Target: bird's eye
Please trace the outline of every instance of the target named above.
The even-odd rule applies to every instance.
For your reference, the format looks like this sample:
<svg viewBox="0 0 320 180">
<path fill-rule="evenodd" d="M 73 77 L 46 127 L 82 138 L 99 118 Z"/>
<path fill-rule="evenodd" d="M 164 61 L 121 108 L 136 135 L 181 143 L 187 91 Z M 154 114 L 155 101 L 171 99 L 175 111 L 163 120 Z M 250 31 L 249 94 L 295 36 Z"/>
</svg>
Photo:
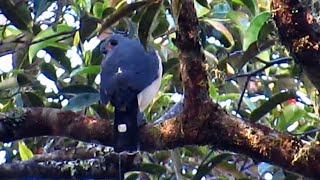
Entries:
<svg viewBox="0 0 320 180">
<path fill-rule="evenodd" d="M 114 39 L 111 39 L 109 43 L 111 44 L 109 45 L 116 46 L 118 43 L 118 41 Z"/>
</svg>

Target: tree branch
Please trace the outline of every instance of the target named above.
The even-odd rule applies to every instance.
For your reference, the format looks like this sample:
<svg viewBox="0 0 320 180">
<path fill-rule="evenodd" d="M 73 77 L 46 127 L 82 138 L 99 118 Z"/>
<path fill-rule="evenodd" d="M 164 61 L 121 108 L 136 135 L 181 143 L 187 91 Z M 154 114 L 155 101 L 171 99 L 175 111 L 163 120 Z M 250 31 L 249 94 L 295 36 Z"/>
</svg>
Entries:
<svg viewBox="0 0 320 180">
<path fill-rule="evenodd" d="M 319 172 L 320 166 L 318 162 L 320 155 L 320 146 L 316 144 L 305 144 L 286 133 L 281 133 L 264 126 L 258 124 L 254 124 L 226 114 L 225 111 L 219 108 L 211 102 L 203 104 L 205 110 L 200 117 L 203 122 L 203 126 L 192 125 L 184 126 L 181 122 L 185 116 L 182 115 L 164 122 L 155 126 L 149 125 L 143 126 L 140 130 L 141 144 L 142 150 L 152 152 L 158 150 L 171 149 L 188 145 L 211 145 L 215 148 L 242 153 L 254 158 L 280 166 L 288 170 L 300 173 L 306 176 L 316 178 L 320 178 Z M 80 114 L 69 111 L 63 111 L 55 109 L 45 108 L 29 108 L 19 116 L 16 115 L 8 117 L 3 115 L 0 119 L 0 141 L 5 142 L 12 141 L 28 137 L 49 135 L 64 136 L 89 142 L 97 142 L 101 144 L 111 146 L 113 141 L 112 126 L 109 121 L 92 117 L 87 117 Z M 81 133 L 78 132 L 81 128 Z"/>
<path fill-rule="evenodd" d="M 309 0 L 305 1 L 293 0 L 272 0 L 273 17 L 277 26 L 282 44 L 286 46 L 295 60 L 297 62 L 301 65 L 303 72 L 305 72 L 310 80 L 315 86 L 320 91 L 320 66 L 319 62 L 320 56 L 319 50 L 320 37 L 319 32 L 320 26 L 318 18 L 314 14 L 312 9 L 313 3 Z M 314 12 L 318 12 L 317 7 L 313 7 L 315 8 Z"/>
<path fill-rule="evenodd" d="M 0 178 L 6 178 L 4 179 L 13 178 L 68 178 L 81 178 L 110 179 L 117 179 L 118 175 L 118 166 L 119 158 L 118 154 L 111 153 L 102 158 L 85 160 L 63 161 L 64 162 L 55 161 L 51 161 L 44 163 L 18 163 L 4 164 L 0 165 Z M 125 155 L 121 155 L 121 159 L 122 165 L 121 169 L 123 172 L 127 172 L 130 170 L 138 170 L 140 165 L 141 161 L 136 161 L 135 156 Z"/>
</svg>

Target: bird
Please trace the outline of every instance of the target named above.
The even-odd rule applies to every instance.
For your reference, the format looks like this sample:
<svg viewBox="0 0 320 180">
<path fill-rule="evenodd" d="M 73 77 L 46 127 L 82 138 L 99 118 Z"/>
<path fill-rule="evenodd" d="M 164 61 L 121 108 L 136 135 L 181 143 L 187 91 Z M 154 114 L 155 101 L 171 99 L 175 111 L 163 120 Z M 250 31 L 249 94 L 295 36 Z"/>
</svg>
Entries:
<svg viewBox="0 0 320 180">
<path fill-rule="evenodd" d="M 150 46 L 146 48 L 143 46 L 138 38 L 132 39 L 122 34 L 113 34 L 101 43 L 100 50 L 103 54 L 103 58 L 101 64 L 101 70 L 100 75 L 101 79 L 100 86 L 100 100 L 103 104 L 107 104 L 110 102 L 113 107 L 114 105 L 114 126 L 113 130 L 114 138 L 114 150 L 116 153 L 129 152 L 134 152 L 139 151 L 140 147 L 138 122 L 143 119 L 143 112 L 147 106 L 151 103 L 154 97 L 159 90 L 163 71 L 161 58 L 154 48 Z"/>
</svg>

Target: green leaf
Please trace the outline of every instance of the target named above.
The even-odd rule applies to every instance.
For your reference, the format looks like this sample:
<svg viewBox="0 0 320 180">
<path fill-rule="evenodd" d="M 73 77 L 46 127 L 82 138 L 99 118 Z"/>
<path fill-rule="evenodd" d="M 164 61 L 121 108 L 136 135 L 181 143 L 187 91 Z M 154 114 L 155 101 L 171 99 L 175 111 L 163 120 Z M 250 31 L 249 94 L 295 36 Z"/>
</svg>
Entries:
<svg viewBox="0 0 320 180">
<path fill-rule="evenodd" d="M 66 110 L 77 111 L 84 109 L 99 101 L 100 99 L 100 94 L 98 93 L 82 93 L 84 94 L 80 94 L 70 99 L 68 104 L 62 108 L 62 110 Z"/>
<path fill-rule="evenodd" d="M 21 96 L 23 103 L 23 107 L 44 107 L 43 99 L 39 96 L 36 94 L 32 92 L 24 92 L 26 93 L 22 93 Z"/>
<path fill-rule="evenodd" d="M 152 174 L 161 175 L 165 173 L 167 172 L 165 171 L 167 171 L 165 167 L 157 164 L 145 163 L 143 163 L 140 168 L 140 171 L 146 172 Z"/>
<path fill-rule="evenodd" d="M 205 18 L 204 21 L 211 25 L 213 28 L 215 30 L 219 32 L 223 35 L 221 39 L 220 37 L 219 40 L 223 41 L 225 39 L 229 42 L 227 43 L 222 42 L 224 43 L 223 44 L 231 45 L 227 48 L 231 48 L 233 47 L 235 43 L 234 39 L 232 35 L 229 31 L 221 22 L 215 21 L 211 19 Z"/>
<path fill-rule="evenodd" d="M 220 163 L 227 158 L 230 157 L 230 154 L 226 153 L 224 153 L 213 157 L 214 158 L 209 159 L 208 161 L 200 166 L 199 167 L 197 171 L 197 172 L 193 178 L 193 180 L 199 180 L 205 175 L 209 173 L 216 165 Z"/>
<path fill-rule="evenodd" d="M 269 40 L 261 42 L 256 41 L 252 43 L 244 53 L 242 52 L 233 53 L 228 57 L 224 59 L 219 62 L 219 66 L 223 66 L 227 63 L 231 65 L 234 69 L 239 70 L 241 70 L 246 63 L 253 59 L 261 53 L 269 49 L 274 45 L 276 41 L 272 40 Z"/>
<path fill-rule="evenodd" d="M 34 156 L 32 152 L 23 141 L 19 141 L 18 143 L 18 147 L 19 153 L 21 160 L 27 160 L 33 157 Z"/>
<path fill-rule="evenodd" d="M 161 6 L 163 2 L 162 0 L 158 1 L 156 1 L 147 7 L 147 8 L 139 24 L 138 34 L 141 42 L 144 46 L 145 47 L 147 47 L 147 45 L 151 36 L 151 34 L 155 28 L 158 24 L 158 21 L 156 20 L 161 8 Z"/>
<path fill-rule="evenodd" d="M 69 72 L 73 71 L 72 70 L 70 59 L 66 56 L 67 50 L 65 49 L 60 48 L 51 46 L 46 48 L 45 47 L 45 51 L 55 60 L 61 65 L 63 69 L 67 70 Z"/>
<path fill-rule="evenodd" d="M 60 32 L 61 33 L 64 32 L 64 34 L 68 34 L 68 32 L 73 33 L 71 32 L 73 28 L 64 24 L 60 24 L 59 26 L 58 24 L 56 31 L 54 31 L 52 27 L 49 28 L 39 33 L 34 37 L 33 42 L 37 41 L 41 41 L 37 43 L 31 45 L 29 49 L 29 59 L 30 63 L 31 63 L 37 52 L 42 49 L 49 46 L 57 47 L 61 47 L 66 48 L 66 45 L 65 45 L 61 43 L 56 43 L 56 41 L 60 39 L 64 35 L 58 36 Z M 45 39 L 47 39 L 46 40 L 42 40 Z M 51 38 L 48 37 L 53 37 Z M 50 38 L 48 39 L 45 38 Z"/>
<path fill-rule="evenodd" d="M 162 10 L 158 16 L 158 24 L 157 26 L 152 33 L 152 36 L 156 38 L 166 33 L 167 32 L 170 25 L 167 18 L 166 19 L 166 15 Z"/>
<path fill-rule="evenodd" d="M 160 87 L 160 90 L 164 90 L 163 89 L 173 77 L 173 75 L 171 74 L 166 74 L 162 77 Z"/>
<path fill-rule="evenodd" d="M 299 120 L 306 115 L 306 111 L 301 108 L 295 104 L 289 104 L 283 108 L 282 111 L 283 118 L 282 118 L 278 121 L 277 126 L 278 130 L 283 131 L 285 131 L 288 126 L 298 120 Z"/>
<path fill-rule="evenodd" d="M 139 173 L 133 172 L 131 173 L 130 171 L 130 174 L 124 179 L 129 180 L 134 180 L 141 179 L 139 177 Z"/>
<path fill-rule="evenodd" d="M 80 36 L 79 31 L 76 31 L 75 35 L 74 36 L 73 42 L 73 46 L 78 46 L 80 42 Z"/>
<path fill-rule="evenodd" d="M 230 99 L 234 99 L 232 100 L 237 99 L 241 98 L 240 97 L 240 94 L 238 93 L 229 93 L 227 94 L 218 95 L 217 97 L 217 101 L 224 101 Z"/>
<path fill-rule="evenodd" d="M 1 12 L 5 15 L 7 19 L 9 19 L 14 26 L 21 30 L 32 32 L 33 22 L 29 8 L 26 2 L 13 3 L 15 2 L 11 0 L 0 0 L 0 6 Z"/>
<path fill-rule="evenodd" d="M 253 42 L 257 41 L 259 33 L 261 29 L 267 20 L 270 18 L 271 14 L 270 12 L 263 12 L 254 18 L 250 23 L 250 25 L 246 31 L 246 35 L 243 40 L 243 50 L 246 50 Z"/>
<path fill-rule="evenodd" d="M 208 4 L 207 0 L 196 0 L 200 5 L 209 9 L 211 9 L 210 5 Z"/>
<path fill-rule="evenodd" d="M 80 20 L 80 36 L 81 42 L 83 42 L 88 39 L 93 35 L 97 28 L 99 20 L 97 18 L 90 16 L 87 14 L 85 14 Z"/>
<path fill-rule="evenodd" d="M 245 36 L 245 32 L 247 28 L 247 25 L 249 22 L 247 14 L 244 13 L 239 11 L 229 11 L 226 15 L 226 17 L 230 19 L 233 24 L 239 29 L 241 34 L 240 33 L 241 37 Z"/>
<path fill-rule="evenodd" d="M 256 0 L 232 0 L 233 3 L 236 3 L 240 5 L 245 6 L 249 9 L 253 16 L 254 16 L 258 13 L 259 9 L 258 5 Z"/>
<path fill-rule="evenodd" d="M 34 7 L 35 19 L 36 19 L 45 11 L 50 7 L 53 2 L 55 2 L 55 0 L 33 0 Z"/>
<path fill-rule="evenodd" d="M 71 85 L 66 87 L 65 87 L 60 90 L 59 93 L 64 94 L 74 95 L 86 93 L 98 93 L 98 91 L 91 86 L 83 85 Z"/>
<path fill-rule="evenodd" d="M 295 91 L 289 91 L 285 92 L 282 92 L 275 95 L 268 100 L 259 107 L 252 111 L 252 112 L 250 116 L 250 120 L 251 122 L 255 122 L 257 121 L 274 108 L 279 104 L 288 100 L 296 98 L 297 96 Z"/>
<path fill-rule="evenodd" d="M 81 67 L 79 68 L 74 70 L 74 71 L 71 72 L 70 77 L 72 77 L 78 75 L 96 74 L 99 74 L 100 72 L 100 65 L 91 65 L 93 66 Z"/>
<path fill-rule="evenodd" d="M 104 3 L 100 2 L 96 2 L 93 7 L 93 15 L 98 18 L 102 18 L 103 13 L 106 8 L 107 6 L 108 8 L 108 4 L 105 3 L 109 1 L 104 1 Z"/>
<path fill-rule="evenodd" d="M 52 64 L 48 63 L 42 63 L 40 69 L 41 69 L 41 73 L 49 79 L 55 82 L 57 81 L 56 69 L 55 68 Z"/>
</svg>

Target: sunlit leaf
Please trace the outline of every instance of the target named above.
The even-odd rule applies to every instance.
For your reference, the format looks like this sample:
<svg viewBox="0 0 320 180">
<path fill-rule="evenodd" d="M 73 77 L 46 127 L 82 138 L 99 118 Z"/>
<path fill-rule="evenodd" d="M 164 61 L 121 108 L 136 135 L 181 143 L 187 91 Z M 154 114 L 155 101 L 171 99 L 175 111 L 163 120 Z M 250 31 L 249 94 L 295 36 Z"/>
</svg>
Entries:
<svg viewBox="0 0 320 180">
<path fill-rule="evenodd" d="M 62 24 L 58 25 L 58 26 L 56 31 L 53 30 L 53 28 L 49 28 L 43 31 L 42 31 L 35 36 L 32 42 L 35 43 L 31 45 L 29 49 L 29 61 L 32 62 L 32 60 L 38 51 L 46 47 L 51 46 L 57 46 L 59 47 L 63 45 L 61 44 L 56 44 L 56 41 L 63 37 L 63 34 L 71 34 L 73 28 L 69 26 Z"/>
<path fill-rule="evenodd" d="M 79 31 L 76 31 L 75 35 L 74 36 L 73 42 L 73 46 L 78 46 L 78 45 L 80 42 L 80 35 Z"/>
<path fill-rule="evenodd" d="M 198 3 L 204 7 L 208 8 L 209 10 L 211 8 L 207 1 L 208 0 L 196 0 Z"/>
<path fill-rule="evenodd" d="M 18 144 L 19 154 L 22 161 L 27 160 L 33 157 L 34 156 L 32 152 L 28 147 L 23 141 L 19 141 Z"/>
<path fill-rule="evenodd" d="M 257 41 L 259 33 L 262 27 L 266 21 L 270 18 L 271 14 L 270 12 L 263 12 L 254 18 L 250 23 L 250 25 L 246 31 L 246 35 L 243 40 L 243 50 L 246 50 L 249 46 L 252 43 L 256 41 Z"/>
</svg>

